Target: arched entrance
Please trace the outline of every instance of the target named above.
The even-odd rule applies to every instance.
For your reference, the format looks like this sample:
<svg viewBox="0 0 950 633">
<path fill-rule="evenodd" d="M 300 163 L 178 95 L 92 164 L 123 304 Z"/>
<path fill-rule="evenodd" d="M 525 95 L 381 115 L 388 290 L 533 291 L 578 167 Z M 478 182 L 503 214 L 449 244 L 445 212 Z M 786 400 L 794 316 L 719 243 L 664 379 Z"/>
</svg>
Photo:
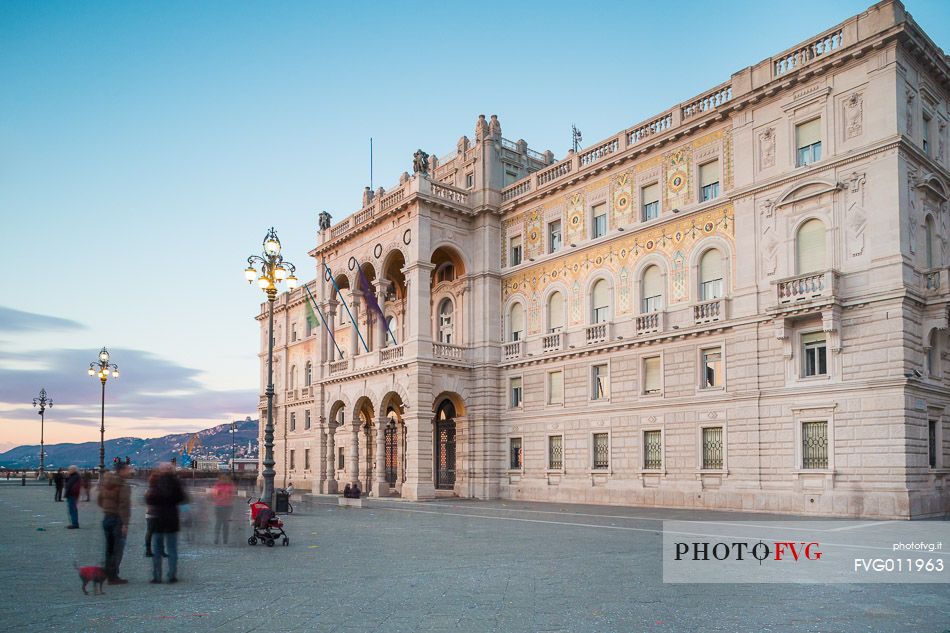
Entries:
<svg viewBox="0 0 950 633">
<path fill-rule="evenodd" d="M 396 486 L 398 480 L 399 470 L 399 456 L 403 452 L 399 450 L 399 431 L 398 427 L 399 423 L 398 414 L 391 405 L 386 414 L 387 422 L 385 428 L 384 442 L 385 460 L 385 479 L 391 488 Z"/>
<path fill-rule="evenodd" d="M 450 399 L 446 398 L 439 405 L 436 412 L 435 429 L 435 488 L 441 490 L 454 490 L 456 476 L 456 427 L 455 423 L 456 411 L 455 405 Z"/>
</svg>

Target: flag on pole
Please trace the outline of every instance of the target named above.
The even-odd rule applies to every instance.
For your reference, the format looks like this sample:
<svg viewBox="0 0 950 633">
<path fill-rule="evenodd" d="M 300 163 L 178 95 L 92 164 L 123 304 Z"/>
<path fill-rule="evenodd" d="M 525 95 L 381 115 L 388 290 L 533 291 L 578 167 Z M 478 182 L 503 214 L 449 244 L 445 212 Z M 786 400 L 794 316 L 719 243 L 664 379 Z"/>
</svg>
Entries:
<svg viewBox="0 0 950 633">
<path fill-rule="evenodd" d="M 305 304 L 306 306 L 306 320 L 311 328 L 315 327 L 321 323 L 314 311 L 312 306 L 309 301 Z"/>
<path fill-rule="evenodd" d="M 324 316 L 306 283 L 303 287 L 308 295 L 310 300 L 307 304 L 307 319 L 309 323 L 312 315 L 314 321 L 318 322 L 322 321 L 333 344 L 339 353 L 341 359 L 345 356 L 336 341 L 330 326 L 331 325 Z M 316 308 L 320 315 L 318 319 L 312 308 Z"/>
<path fill-rule="evenodd" d="M 374 291 L 361 266 L 358 265 L 360 284 L 364 299 L 369 309 L 371 309 L 383 323 L 387 332 L 392 339 L 394 344 L 398 344 L 393 334 L 389 330 L 389 326 L 384 313 L 378 302 Z"/>
</svg>

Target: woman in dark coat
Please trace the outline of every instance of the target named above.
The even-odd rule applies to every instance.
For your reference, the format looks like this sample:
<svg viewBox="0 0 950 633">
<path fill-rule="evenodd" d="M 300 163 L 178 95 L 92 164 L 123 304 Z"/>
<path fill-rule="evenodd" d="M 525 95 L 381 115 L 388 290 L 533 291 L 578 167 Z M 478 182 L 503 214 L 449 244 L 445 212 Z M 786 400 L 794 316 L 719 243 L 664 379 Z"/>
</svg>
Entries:
<svg viewBox="0 0 950 633">
<path fill-rule="evenodd" d="M 178 506 L 187 501 L 184 490 L 170 463 L 164 463 L 159 467 L 158 476 L 151 480 L 145 499 L 148 506 L 152 509 L 154 523 L 152 539 L 153 565 L 153 574 L 152 583 L 161 583 L 163 554 L 167 554 L 169 564 L 167 582 L 172 583 L 177 582 L 177 538 L 180 527 Z"/>
</svg>

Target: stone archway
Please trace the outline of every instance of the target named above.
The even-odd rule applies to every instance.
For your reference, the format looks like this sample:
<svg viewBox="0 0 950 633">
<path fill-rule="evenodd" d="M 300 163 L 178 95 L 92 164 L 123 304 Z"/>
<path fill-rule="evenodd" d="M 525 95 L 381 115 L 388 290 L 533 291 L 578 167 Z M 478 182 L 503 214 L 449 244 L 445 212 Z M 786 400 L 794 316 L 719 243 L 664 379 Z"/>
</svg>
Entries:
<svg viewBox="0 0 950 633">
<path fill-rule="evenodd" d="M 457 408 L 451 398 L 445 398 L 437 405 L 434 426 L 434 452 L 435 456 L 434 473 L 435 479 L 434 483 L 436 490 L 454 490 L 456 479 L 456 436 L 457 432 L 455 419 L 458 415 Z"/>
</svg>

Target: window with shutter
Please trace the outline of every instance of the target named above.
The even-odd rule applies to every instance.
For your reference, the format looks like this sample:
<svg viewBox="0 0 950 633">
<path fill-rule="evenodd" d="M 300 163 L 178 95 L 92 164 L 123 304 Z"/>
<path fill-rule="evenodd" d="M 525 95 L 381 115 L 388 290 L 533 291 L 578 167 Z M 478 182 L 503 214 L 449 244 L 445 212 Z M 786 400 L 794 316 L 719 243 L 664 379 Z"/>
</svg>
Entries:
<svg viewBox="0 0 950 633">
<path fill-rule="evenodd" d="M 596 282 L 592 290 L 592 323 L 602 323 L 607 321 L 609 317 L 609 288 L 606 280 L 601 279 Z"/>
<path fill-rule="evenodd" d="M 655 183 L 642 188 L 641 192 L 642 208 L 642 220 L 647 221 L 657 218 L 659 214 L 659 184 Z"/>
<path fill-rule="evenodd" d="M 802 274 L 821 271 L 826 269 L 826 251 L 825 228 L 821 220 L 813 219 L 806 222 L 800 227 L 796 236 L 797 272 Z"/>
<path fill-rule="evenodd" d="M 510 251 L 509 266 L 515 266 L 520 265 L 522 260 L 522 240 L 520 235 L 511 238 L 510 243 Z"/>
<path fill-rule="evenodd" d="M 813 120 L 800 124 L 796 126 L 796 144 L 797 150 L 796 165 L 801 166 L 808 165 L 821 159 L 821 136 L 820 119 L 813 119 Z"/>
<path fill-rule="evenodd" d="M 642 313 L 648 313 L 657 311 L 663 308 L 662 276 L 658 266 L 652 265 L 645 270 L 642 277 Z"/>
<path fill-rule="evenodd" d="M 517 341 L 522 340 L 524 333 L 524 310 L 521 303 L 515 303 L 510 310 L 510 341 Z"/>
<path fill-rule="evenodd" d="M 563 297 L 560 292 L 555 292 L 549 297 L 548 306 L 548 329 L 550 333 L 560 332 L 563 328 L 565 318 Z"/>
<path fill-rule="evenodd" d="M 653 357 L 645 358 L 643 362 L 643 394 L 659 394 L 661 390 L 661 360 L 659 356 Z"/>
<path fill-rule="evenodd" d="M 720 298 L 723 294 L 722 257 L 720 252 L 716 249 L 710 249 L 705 252 L 700 260 L 700 295 L 702 300 L 711 300 Z"/>
<path fill-rule="evenodd" d="M 701 198 L 702 202 L 713 199 L 719 196 L 720 169 L 718 160 L 700 166 L 700 174 Z"/>
<path fill-rule="evenodd" d="M 548 404 L 559 404 L 563 403 L 563 375 L 562 371 L 553 371 L 548 374 Z"/>
<path fill-rule="evenodd" d="M 607 232 L 607 206 L 605 202 L 592 207 L 591 212 L 593 220 L 592 223 L 592 238 L 596 238 L 604 236 Z"/>
</svg>

